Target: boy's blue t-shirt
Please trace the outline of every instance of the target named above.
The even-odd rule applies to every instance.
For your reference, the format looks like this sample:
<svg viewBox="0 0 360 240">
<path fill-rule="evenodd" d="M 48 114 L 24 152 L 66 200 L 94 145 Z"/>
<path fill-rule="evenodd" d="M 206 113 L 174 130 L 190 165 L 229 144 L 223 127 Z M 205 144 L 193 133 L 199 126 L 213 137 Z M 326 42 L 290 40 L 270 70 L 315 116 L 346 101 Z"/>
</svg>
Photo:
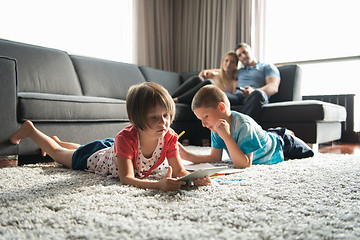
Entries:
<svg viewBox="0 0 360 240">
<path fill-rule="evenodd" d="M 265 85 L 266 85 L 266 78 L 272 76 L 276 76 L 280 78 L 280 74 L 278 69 L 277 69 L 275 65 L 271 64 L 266 64 L 259 62 L 258 63 L 255 67 L 247 66 L 239 69 L 237 75 L 238 81 L 238 85 L 239 87 L 250 86 L 255 89 L 260 88 Z M 237 90 L 238 93 L 241 90 Z"/>
<path fill-rule="evenodd" d="M 251 118 L 247 115 L 232 111 L 232 119 L 231 134 L 237 144 L 242 151 L 246 154 L 253 152 L 253 159 L 252 164 L 275 164 L 284 161 L 283 151 L 279 140 L 276 136 L 271 133 L 264 130 Z M 230 157 L 230 155 L 224 141 L 220 137 L 217 132 L 211 132 L 211 147 L 218 149 L 225 149 Z"/>
</svg>

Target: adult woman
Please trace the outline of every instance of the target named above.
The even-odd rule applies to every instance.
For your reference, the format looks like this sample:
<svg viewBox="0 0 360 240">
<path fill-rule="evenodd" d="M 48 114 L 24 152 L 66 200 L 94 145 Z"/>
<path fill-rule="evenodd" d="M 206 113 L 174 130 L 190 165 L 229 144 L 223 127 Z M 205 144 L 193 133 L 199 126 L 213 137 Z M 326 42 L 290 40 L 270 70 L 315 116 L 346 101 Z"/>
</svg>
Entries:
<svg viewBox="0 0 360 240">
<path fill-rule="evenodd" d="M 214 69 L 202 70 L 199 75 L 191 78 L 183 83 L 177 91 L 172 95 L 174 102 L 178 103 L 176 102 L 191 104 L 192 99 L 198 90 L 202 87 L 209 84 L 214 84 L 218 86 L 222 91 L 230 93 L 235 93 L 237 84 L 237 71 L 238 59 L 234 51 L 229 51 L 223 57 L 220 69 Z"/>
<path fill-rule="evenodd" d="M 228 52 L 227 52 L 223 58 L 220 69 L 216 69 L 204 70 L 200 72 L 200 76 L 201 76 L 205 79 L 212 79 L 215 83 L 222 91 L 230 93 L 235 93 L 237 85 L 237 72 L 238 58 L 235 53 L 236 52 L 230 51 Z"/>
</svg>

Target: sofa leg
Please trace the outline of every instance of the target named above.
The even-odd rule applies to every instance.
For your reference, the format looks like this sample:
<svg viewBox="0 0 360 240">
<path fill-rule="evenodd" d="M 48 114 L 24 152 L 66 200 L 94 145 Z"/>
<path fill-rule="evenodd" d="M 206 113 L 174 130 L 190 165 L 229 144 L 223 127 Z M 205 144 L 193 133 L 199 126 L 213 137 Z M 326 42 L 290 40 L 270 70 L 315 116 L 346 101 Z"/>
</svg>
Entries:
<svg viewBox="0 0 360 240">
<path fill-rule="evenodd" d="M 18 166 L 18 155 L 10 155 L 8 156 L 0 156 L 0 168 L 8 167 L 11 166 Z"/>
<path fill-rule="evenodd" d="M 313 151 L 315 153 L 319 152 L 319 144 L 315 143 L 313 144 L 308 144 L 309 146 Z"/>
</svg>

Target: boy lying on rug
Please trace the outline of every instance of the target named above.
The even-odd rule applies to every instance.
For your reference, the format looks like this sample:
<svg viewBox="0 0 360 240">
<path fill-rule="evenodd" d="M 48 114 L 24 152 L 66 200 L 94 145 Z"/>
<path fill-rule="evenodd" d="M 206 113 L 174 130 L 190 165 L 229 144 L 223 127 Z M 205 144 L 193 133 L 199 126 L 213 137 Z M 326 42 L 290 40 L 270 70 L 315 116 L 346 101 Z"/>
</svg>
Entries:
<svg viewBox="0 0 360 240">
<path fill-rule="evenodd" d="M 178 136 L 170 127 L 175 115 L 175 105 L 169 93 L 161 86 L 154 83 L 148 82 L 133 86 L 129 90 L 126 100 L 127 113 L 132 124 L 122 130 L 116 135 L 115 139 L 98 140 L 85 145 L 80 146 L 79 144 L 62 142 L 56 137 L 52 138 L 37 130 L 31 121 L 27 121 L 11 136 L 10 141 L 14 144 L 19 144 L 22 139 L 26 138 L 30 138 L 40 147 L 44 154 L 48 153 L 55 161 L 75 170 L 84 170 L 97 173 L 103 175 L 111 175 L 114 177 L 119 177 L 123 184 L 131 185 L 143 188 L 148 188 L 159 189 L 165 191 L 174 191 L 187 182 L 177 180 L 176 177 L 181 177 L 190 174 L 184 168 L 181 161 L 177 145 Z M 169 168 L 166 176 L 158 181 L 150 181 L 141 179 L 148 176 L 152 173 L 150 172 L 165 169 L 164 159 L 168 158 Z M 194 185 L 207 185 L 211 183 L 209 177 L 194 180 Z"/>
<path fill-rule="evenodd" d="M 298 138 L 291 132 L 283 128 L 270 129 L 267 131 L 263 130 L 253 119 L 246 115 L 230 110 L 230 103 L 224 92 L 214 85 L 208 85 L 201 88 L 196 94 L 193 99 L 191 107 L 196 117 L 202 121 L 202 125 L 211 130 L 211 151 L 209 155 L 199 155 L 189 152 L 179 143 L 180 155 L 183 159 L 196 163 L 213 162 L 221 161 L 223 149 L 225 149 L 237 169 L 249 167 L 253 164 L 275 164 L 284 161 L 284 158 L 290 159 L 311 157 L 315 154 L 302 140 Z"/>
</svg>

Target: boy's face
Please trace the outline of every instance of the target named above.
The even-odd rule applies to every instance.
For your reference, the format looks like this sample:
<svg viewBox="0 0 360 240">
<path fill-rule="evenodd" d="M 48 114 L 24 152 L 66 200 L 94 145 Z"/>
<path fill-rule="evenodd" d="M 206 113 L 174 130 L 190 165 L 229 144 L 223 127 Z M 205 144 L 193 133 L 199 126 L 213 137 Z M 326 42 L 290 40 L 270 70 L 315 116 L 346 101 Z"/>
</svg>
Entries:
<svg viewBox="0 0 360 240">
<path fill-rule="evenodd" d="M 218 122 L 218 120 L 223 118 L 223 113 L 220 108 L 220 106 L 216 107 L 218 108 L 206 107 L 201 107 L 194 109 L 194 113 L 199 120 L 201 120 L 202 124 L 203 127 L 207 127 L 209 129 L 213 132 L 216 132 L 214 128 L 216 123 Z"/>
</svg>

